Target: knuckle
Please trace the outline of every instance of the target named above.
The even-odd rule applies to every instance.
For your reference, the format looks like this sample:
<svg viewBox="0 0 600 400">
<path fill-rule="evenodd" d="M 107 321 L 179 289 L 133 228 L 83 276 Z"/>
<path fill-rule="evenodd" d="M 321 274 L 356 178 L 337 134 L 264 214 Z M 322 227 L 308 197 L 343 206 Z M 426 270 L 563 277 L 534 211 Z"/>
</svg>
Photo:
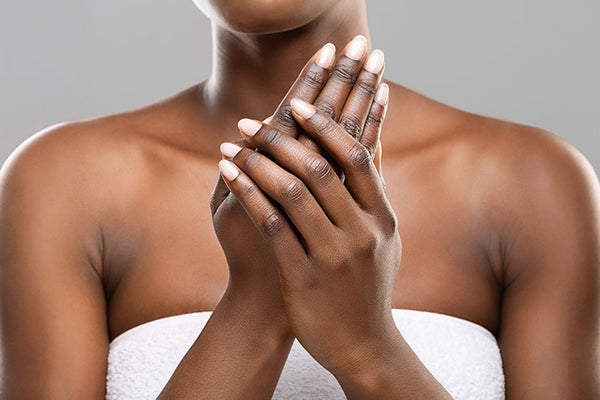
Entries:
<svg viewBox="0 0 600 400">
<path fill-rule="evenodd" d="M 281 127 L 286 128 L 292 129 L 296 127 L 296 122 L 292 112 L 291 105 L 285 104 L 280 107 L 275 114 L 273 119 L 276 124 Z"/>
<path fill-rule="evenodd" d="M 260 227 L 263 233 L 268 237 L 273 237 L 279 234 L 282 230 L 284 226 L 285 222 L 282 216 L 278 212 L 274 211 L 271 211 L 261 220 Z"/>
<path fill-rule="evenodd" d="M 367 123 L 372 124 L 382 124 L 384 119 L 384 112 L 378 107 L 374 105 L 369 113 L 367 117 Z"/>
<path fill-rule="evenodd" d="M 335 120 L 336 118 L 336 114 L 337 114 L 335 109 L 332 105 L 327 102 L 320 102 L 316 104 L 315 105 L 315 106 L 330 117 Z"/>
<path fill-rule="evenodd" d="M 260 161 L 260 155 L 256 152 L 251 150 L 247 151 L 243 149 L 236 157 L 236 163 L 240 165 L 244 169 L 251 169 L 255 167 Z"/>
<path fill-rule="evenodd" d="M 355 84 L 355 88 L 363 94 L 370 96 L 375 96 L 377 88 L 370 81 L 364 80 L 360 80 Z"/>
<path fill-rule="evenodd" d="M 352 166 L 360 171 L 365 172 L 370 170 L 372 159 L 370 152 L 363 146 L 358 144 L 352 147 L 348 153 L 348 160 Z"/>
<path fill-rule="evenodd" d="M 329 163 L 323 158 L 318 156 L 311 156 L 304 162 L 307 174 L 312 178 L 321 181 L 328 181 L 331 177 L 333 172 L 331 167 Z"/>
<path fill-rule="evenodd" d="M 256 186 L 252 184 L 246 184 L 239 188 L 238 192 L 238 196 L 241 198 L 251 198 L 257 194 L 257 190 L 258 190 Z"/>
<path fill-rule="evenodd" d="M 265 148 L 271 148 L 276 147 L 281 144 L 282 138 L 282 136 L 280 132 L 275 129 L 270 128 L 272 129 L 268 129 L 263 133 L 262 138 L 262 142 Z"/>
<path fill-rule="evenodd" d="M 384 213 L 383 224 L 383 230 L 384 234 L 388 236 L 392 236 L 397 233 L 398 229 L 398 221 L 397 217 L 391 208 Z"/>
<path fill-rule="evenodd" d="M 320 136 L 326 135 L 330 134 L 336 129 L 337 125 L 332 118 L 328 118 L 318 113 L 312 117 L 312 122 L 315 131 L 319 133 Z M 317 107 L 321 109 L 318 105 Z"/>
<path fill-rule="evenodd" d="M 396 234 L 398 230 L 398 221 L 397 217 L 389 203 L 371 212 L 376 221 L 378 228 L 379 232 L 386 237 L 390 237 Z"/>
<path fill-rule="evenodd" d="M 336 65 L 333 69 L 332 74 L 335 79 L 345 84 L 354 84 L 356 77 L 354 70 L 355 70 L 354 66 L 351 63 L 342 61 Z"/>
<path fill-rule="evenodd" d="M 311 88 L 319 90 L 324 86 L 325 82 L 324 76 L 322 72 L 314 69 L 310 68 L 306 73 L 303 78 L 303 83 Z"/>
<path fill-rule="evenodd" d="M 379 240 L 377 236 L 371 233 L 361 235 L 361 242 L 359 246 L 358 245 L 359 254 L 363 257 L 367 258 L 372 257 L 375 253 L 379 245 Z"/>
<path fill-rule="evenodd" d="M 282 200 L 288 203 L 296 203 L 301 201 L 305 197 L 306 193 L 306 188 L 302 182 L 298 179 L 291 179 L 285 181 L 282 185 L 281 192 Z"/>
<path fill-rule="evenodd" d="M 348 118 L 343 118 L 339 123 L 345 131 L 349 133 L 352 137 L 356 139 L 360 138 L 360 137 L 362 133 L 362 126 L 357 123 L 356 121 L 351 118 L 347 117 Z"/>
</svg>

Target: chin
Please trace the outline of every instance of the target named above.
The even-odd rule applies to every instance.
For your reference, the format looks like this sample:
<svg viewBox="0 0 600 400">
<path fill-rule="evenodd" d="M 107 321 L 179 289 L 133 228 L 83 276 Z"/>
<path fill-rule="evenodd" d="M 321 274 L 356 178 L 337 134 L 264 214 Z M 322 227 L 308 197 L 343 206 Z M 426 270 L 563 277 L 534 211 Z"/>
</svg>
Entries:
<svg viewBox="0 0 600 400">
<path fill-rule="evenodd" d="M 284 32 L 304 26 L 315 20 L 326 11 L 343 0 L 193 0 L 198 8 L 202 11 L 215 23 L 231 31 L 249 34 L 266 34 Z"/>
</svg>

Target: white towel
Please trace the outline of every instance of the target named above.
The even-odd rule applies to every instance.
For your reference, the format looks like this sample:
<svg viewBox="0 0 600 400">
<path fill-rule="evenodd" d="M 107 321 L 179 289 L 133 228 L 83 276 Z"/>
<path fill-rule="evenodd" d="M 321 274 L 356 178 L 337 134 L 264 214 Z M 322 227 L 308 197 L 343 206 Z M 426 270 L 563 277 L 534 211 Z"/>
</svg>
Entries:
<svg viewBox="0 0 600 400">
<path fill-rule="evenodd" d="M 394 319 L 403 336 L 424 364 L 455 399 L 491 400 L 504 399 L 504 378 L 499 348 L 493 335 L 483 327 L 464 320 L 440 314 L 418 311 L 393 309 Z M 210 311 L 179 315 L 160 319 L 143 324 L 121 334 L 110 343 L 107 379 L 107 400 L 155 400 L 211 315 Z M 295 341 L 272 399 L 301 400 L 330 400 L 345 399 L 344 393 L 332 374 L 318 364 L 299 343 Z"/>
</svg>

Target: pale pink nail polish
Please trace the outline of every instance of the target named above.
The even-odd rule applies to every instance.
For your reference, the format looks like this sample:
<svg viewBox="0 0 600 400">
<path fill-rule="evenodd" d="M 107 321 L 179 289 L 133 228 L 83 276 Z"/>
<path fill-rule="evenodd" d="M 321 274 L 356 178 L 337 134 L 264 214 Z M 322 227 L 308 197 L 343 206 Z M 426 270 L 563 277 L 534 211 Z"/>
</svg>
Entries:
<svg viewBox="0 0 600 400">
<path fill-rule="evenodd" d="M 308 119 L 314 115 L 316 111 L 313 106 L 301 100 L 297 99 L 292 99 L 290 103 L 293 112 L 299 116 L 304 119 Z"/>
<path fill-rule="evenodd" d="M 320 66 L 328 69 L 332 67 L 335 60 L 335 47 L 332 43 L 328 43 L 320 49 L 315 59 L 315 63 Z"/>
<path fill-rule="evenodd" d="M 384 64 L 384 53 L 380 50 L 374 50 L 368 57 L 365 63 L 365 70 L 375 74 L 379 74 L 382 72 Z"/>
<path fill-rule="evenodd" d="M 242 149 L 243 148 L 235 144 L 227 142 L 225 142 L 220 145 L 220 150 L 223 155 L 228 158 L 234 158 Z"/>
<path fill-rule="evenodd" d="M 363 57 L 367 50 L 367 44 L 368 46 L 367 40 L 364 36 L 358 35 L 352 40 L 346 49 L 345 55 L 350 58 L 354 60 L 359 60 Z"/>
<path fill-rule="evenodd" d="M 389 96 L 389 87 L 388 85 L 384 83 L 385 84 L 381 84 L 375 95 L 375 101 L 379 104 L 384 106 L 388 104 Z"/>
<path fill-rule="evenodd" d="M 253 136 L 259 131 L 262 126 L 261 123 L 251 119 L 243 118 L 245 119 L 241 119 L 238 123 L 238 127 L 241 132 L 247 136 Z"/>
<path fill-rule="evenodd" d="M 231 181 L 235 180 L 239 175 L 240 173 L 239 169 L 232 162 L 225 160 L 221 160 L 218 165 L 220 170 L 221 174 L 226 180 Z"/>
</svg>

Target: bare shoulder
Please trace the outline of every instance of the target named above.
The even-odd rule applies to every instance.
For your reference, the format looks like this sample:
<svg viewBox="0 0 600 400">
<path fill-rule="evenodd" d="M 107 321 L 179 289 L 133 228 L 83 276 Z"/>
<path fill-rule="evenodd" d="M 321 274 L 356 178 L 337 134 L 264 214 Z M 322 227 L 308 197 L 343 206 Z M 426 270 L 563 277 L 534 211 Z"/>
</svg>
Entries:
<svg viewBox="0 0 600 400">
<path fill-rule="evenodd" d="M 464 122 L 459 125 L 466 141 L 470 144 L 480 157 L 480 168 L 475 172 L 482 182 L 491 184 L 488 188 L 498 202 L 494 204 L 519 214 L 521 218 L 535 215 L 535 211 L 543 210 L 549 213 L 553 210 L 562 210 L 564 215 L 569 209 L 587 209 L 589 219 L 600 204 L 598 178 L 593 167 L 580 150 L 561 137 L 544 129 L 476 115 L 464 113 Z"/>
<path fill-rule="evenodd" d="M 434 101 L 402 87 L 396 87 L 396 96 L 389 100 L 396 132 L 386 132 L 391 136 L 400 137 L 404 141 L 394 156 L 400 161 L 403 157 L 416 159 L 409 171 L 422 171 L 420 177 L 427 181 L 432 192 L 449 195 L 442 198 L 459 199 L 464 208 L 478 211 L 467 216 L 479 219 L 480 232 L 488 236 L 489 250 L 495 252 L 498 263 L 532 269 L 532 265 L 545 266 L 554 265 L 558 268 L 572 268 L 573 263 L 533 262 L 533 258 L 554 257 L 558 259 L 557 251 L 563 251 L 563 255 L 586 251 L 589 261 L 598 256 L 600 221 L 600 187 L 596 173 L 581 151 L 559 136 L 546 130 L 465 112 Z M 598 268 L 598 259 L 595 263 L 578 263 L 579 268 L 587 269 L 586 275 L 592 277 Z M 507 272 L 517 274 L 522 270 L 514 268 Z M 399 103 L 395 113 L 392 102 Z M 384 141 L 384 162 L 387 148 Z M 564 251 L 570 245 L 569 253 Z M 404 126 L 410 127 L 402 132 Z"/>
<path fill-rule="evenodd" d="M 113 236 L 103 234 L 107 219 L 135 193 L 136 181 L 146 182 L 143 175 L 153 146 L 148 144 L 151 133 L 140 125 L 141 113 L 135 112 L 55 125 L 34 134 L 17 148 L 5 162 L 0 173 L 0 294 L 2 298 L 2 319 L 4 362 L 6 367 L 2 390 L 10 397 L 10 393 L 20 393 L 24 385 L 29 385 L 34 397 L 40 398 L 50 393 L 63 398 L 79 393 L 77 397 L 104 398 L 108 336 L 105 261 L 111 254 L 104 251 L 106 239 Z"/>
<path fill-rule="evenodd" d="M 396 125 L 412 127 L 408 135 L 418 139 L 407 139 L 423 145 L 411 147 L 430 149 L 439 149 L 444 156 L 443 160 L 450 160 L 460 167 L 483 187 L 486 182 L 494 184 L 489 189 L 510 191 L 514 195 L 539 197 L 538 201 L 556 191 L 591 195 L 598 190 L 598 179 L 591 164 L 580 151 L 564 139 L 553 133 L 539 128 L 474 114 L 457 109 L 435 101 L 405 88 L 396 85 L 396 99 L 399 110 Z"/>
<path fill-rule="evenodd" d="M 56 124 L 34 134 L 17 147 L 7 159 L 2 167 L 2 186 L 10 185 L 30 188 L 39 191 L 54 191 L 73 198 L 77 198 L 88 207 L 106 202 L 115 197 L 123 198 L 135 186 L 135 182 L 142 182 L 148 166 L 160 162 L 160 149 L 169 146 L 159 146 L 165 141 L 164 132 L 172 132 L 178 128 L 168 120 L 183 93 L 158 103 L 134 110 L 99 117 Z"/>
</svg>

